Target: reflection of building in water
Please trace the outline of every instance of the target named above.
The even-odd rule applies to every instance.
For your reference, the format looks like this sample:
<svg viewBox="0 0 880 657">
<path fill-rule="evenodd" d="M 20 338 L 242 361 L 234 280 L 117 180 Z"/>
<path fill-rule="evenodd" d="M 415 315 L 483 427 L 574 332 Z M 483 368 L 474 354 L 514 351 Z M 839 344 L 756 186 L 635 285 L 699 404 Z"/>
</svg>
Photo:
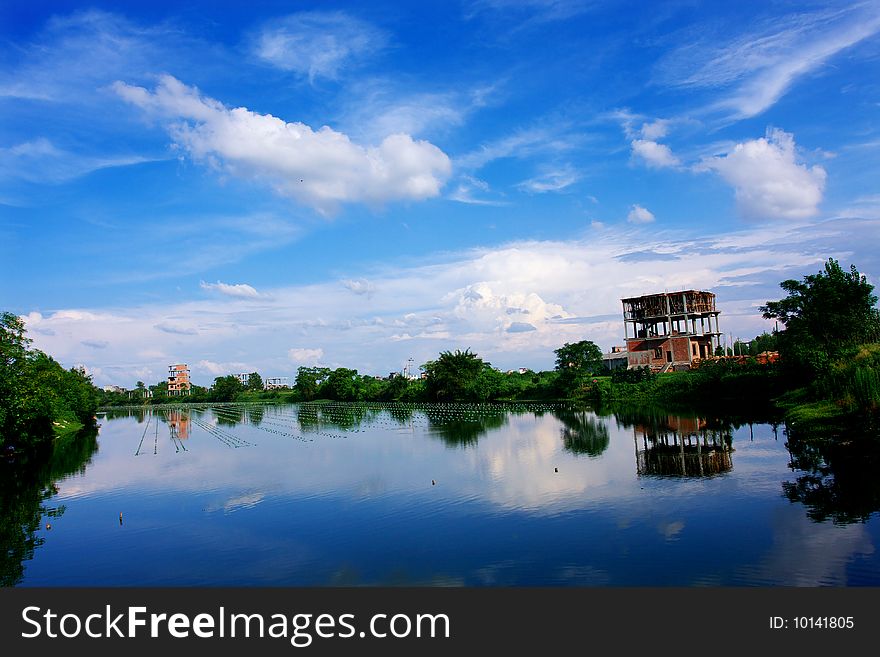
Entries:
<svg viewBox="0 0 880 657">
<path fill-rule="evenodd" d="M 188 439 L 190 434 L 190 425 L 191 421 L 188 413 L 173 410 L 168 412 L 168 421 L 172 437 L 183 440 Z"/>
<path fill-rule="evenodd" d="M 732 467 L 730 434 L 706 428 L 706 421 L 702 419 L 669 416 L 663 423 L 652 426 L 638 425 L 634 426 L 634 440 L 638 475 L 660 475 L 698 477 L 712 475 L 730 471 Z"/>
</svg>

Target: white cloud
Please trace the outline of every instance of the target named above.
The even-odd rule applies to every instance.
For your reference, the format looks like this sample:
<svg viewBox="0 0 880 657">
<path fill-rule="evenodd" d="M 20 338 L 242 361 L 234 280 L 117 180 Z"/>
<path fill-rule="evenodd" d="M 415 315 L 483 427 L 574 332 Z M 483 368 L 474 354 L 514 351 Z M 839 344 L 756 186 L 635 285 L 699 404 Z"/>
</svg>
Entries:
<svg viewBox="0 0 880 657">
<path fill-rule="evenodd" d="M 371 296 L 375 291 L 375 286 L 369 281 L 365 279 L 348 279 L 342 281 L 342 286 L 357 295 L 362 295 Z"/>
<path fill-rule="evenodd" d="M 793 14 L 784 18 L 775 17 L 754 28 L 752 32 L 729 39 L 707 38 L 702 34 L 703 44 L 696 38 L 669 56 L 662 66 L 665 78 L 678 86 L 728 89 L 729 93 L 709 108 L 729 113 L 735 118 L 753 117 L 775 104 L 799 78 L 819 68 L 834 56 L 876 34 L 880 28 L 880 12 L 876 3 L 868 2 L 841 8 L 831 8 L 812 13 Z"/>
<path fill-rule="evenodd" d="M 665 290 L 704 288 L 717 293 L 723 332 L 748 338 L 769 328 L 755 307 L 782 295 L 778 282 L 816 271 L 828 257 L 858 264 L 863 272 L 880 271 L 880 258 L 873 246 L 880 241 L 880 222 L 841 219 L 807 224 L 784 222 L 752 226 L 737 233 L 703 234 L 698 239 L 649 226 L 623 224 L 614 230 L 585 230 L 584 235 L 556 241 L 522 241 L 471 250 L 422 256 L 416 261 L 376 263 L 374 269 L 353 271 L 343 280 L 366 281 L 383 292 L 360 304 L 336 274 L 322 282 L 271 289 L 255 313 L 253 300 L 204 296 L 108 309 L 35 310 L 26 315 L 28 333 L 35 345 L 68 366 L 81 362 L 103 373 L 96 383 L 132 386 L 146 369 L 162 376 L 170 362 L 194 363 L 193 382 L 207 386 L 216 375 L 249 371 L 292 377 L 298 365 L 350 366 L 364 373 L 385 374 L 412 356 L 418 364 L 436 357 L 440 351 L 468 347 L 501 369 L 525 366 L 540 370 L 553 367 L 553 350 L 565 342 L 591 339 L 605 349 L 622 341 L 621 298 Z M 83 340 L 108 342 L 104 350 L 86 347 Z"/>
<path fill-rule="evenodd" d="M 507 136 L 483 144 L 475 150 L 455 158 L 456 166 L 468 169 L 478 169 L 495 160 L 507 158 L 525 158 L 544 153 L 558 153 L 570 150 L 577 144 L 575 136 L 565 134 L 566 126 L 557 126 L 551 128 L 544 126 L 520 129 Z"/>
<path fill-rule="evenodd" d="M 668 132 L 669 121 L 664 119 L 658 119 L 652 122 L 643 124 L 640 130 L 641 137 L 646 140 L 655 141 L 666 136 Z"/>
<path fill-rule="evenodd" d="M 658 168 L 677 166 L 681 162 L 673 154 L 671 150 L 667 145 L 648 140 L 639 139 L 631 141 L 633 155 L 642 159 L 648 166 Z"/>
<path fill-rule="evenodd" d="M 638 204 L 633 204 L 627 216 L 627 221 L 631 223 L 649 223 L 655 221 L 655 216 L 649 210 Z"/>
<path fill-rule="evenodd" d="M 459 178 L 455 187 L 448 196 L 449 199 L 458 202 L 471 205 L 496 206 L 507 205 L 506 201 L 485 197 L 491 191 L 488 183 L 472 176 L 464 175 Z"/>
<path fill-rule="evenodd" d="M 258 57 L 278 68 L 308 77 L 311 82 L 320 77 L 334 79 L 338 77 L 341 69 L 375 53 L 385 47 L 387 39 L 384 33 L 370 24 L 341 12 L 325 12 L 315 11 L 298 13 L 279 19 L 275 19 L 263 27 L 256 39 L 254 50 Z"/>
<path fill-rule="evenodd" d="M 8 147 L 0 147 L 0 175 L 7 178 L 17 178 L 31 182 L 46 183 L 62 183 L 101 169 L 138 164 L 156 160 L 139 156 L 91 156 L 74 153 L 57 147 L 53 142 L 43 136 Z"/>
<path fill-rule="evenodd" d="M 333 211 L 340 203 L 380 204 L 395 200 L 421 200 L 437 196 L 451 170 L 449 158 L 437 147 L 427 141 L 416 141 L 406 134 L 390 134 L 377 146 L 366 147 L 354 143 L 344 134 L 325 126 L 316 131 L 302 123 L 288 123 L 271 115 L 258 114 L 245 108 L 230 109 L 170 76 L 161 77 L 154 92 L 117 81 L 113 87 L 120 97 L 150 113 L 168 120 L 167 128 L 177 147 L 188 153 L 194 160 L 243 178 L 269 182 L 279 193 L 325 213 Z"/>
<path fill-rule="evenodd" d="M 792 135 L 778 129 L 768 129 L 765 137 L 740 143 L 725 155 L 702 160 L 699 169 L 716 171 L 723 179 L 734 187 L 737 202 L 742 213 L 747 217 L 764 218 L 801 219 L 815 216 L 818 212 L 818 205 L 822 200 L 826 177 L 825 169 L 817 164 L 811 167 L 797 163 L 795 143 Z"/>
<path fill-rule="evenodd" d="M 216 362 L 204 359 L 199 361 L 196 365 L 197 369 L 201 370 L 215 376 L 227 376 L 231 374 L 237 374 L 246 371 L 254 371 L 244 363 L 240 362 Z"/>
<path fill-rule="evenodd" d="M 218 281 L 215 283 L 207 283 L 201 280 L 200 285 L 201 288 L 209 291 L 215 291 L 221 294 L 232 297 L 246 299 L 256 299 L 262 296 L 254 287 L 246 284 L 228 284 Z"/>
<path fill-rule="evenodd" d="M 580 176 L 572 167 L 563 167 L 556 169 L 547 171 L 541 175 L 524 181 L 519 183 L 518 187 L 526 192 L 537 193 L 541 193 L 561 191 L 578 181 Z"/>
<path fill-rule="evenodd" d="M 288 350 L 288 356 L 289 360 L 297 364 L 310 365 L 316 365 L 323 359 L 324 353 L 323 349 L 319 348 L 292 348 Z"/>
</svg>

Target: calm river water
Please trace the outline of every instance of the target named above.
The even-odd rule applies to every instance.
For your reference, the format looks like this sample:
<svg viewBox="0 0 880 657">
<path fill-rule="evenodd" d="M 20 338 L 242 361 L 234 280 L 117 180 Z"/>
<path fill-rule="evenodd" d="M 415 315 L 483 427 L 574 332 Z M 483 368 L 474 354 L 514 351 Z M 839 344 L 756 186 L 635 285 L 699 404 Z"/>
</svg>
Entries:
<svg viewBox="0 0 880 657">
<path fill-rule="evenodd" d="M 633 412 L 600 414 L 564 405 L 427 405 L 334 403 L 272 406 L 212 405 L 201 408 L 121 410 L 101 415 L 98 435 L 59 449 L 49 465 L 4 464 L 2 490 L 2 584 L 31 586 L 280 585 L 557 586 L 880 585 L 880 498 L 876 476 L 817 452 L 790 446 L 783 429 L 766 424 L 733 425 L 708 417 Z"/>
</svg>

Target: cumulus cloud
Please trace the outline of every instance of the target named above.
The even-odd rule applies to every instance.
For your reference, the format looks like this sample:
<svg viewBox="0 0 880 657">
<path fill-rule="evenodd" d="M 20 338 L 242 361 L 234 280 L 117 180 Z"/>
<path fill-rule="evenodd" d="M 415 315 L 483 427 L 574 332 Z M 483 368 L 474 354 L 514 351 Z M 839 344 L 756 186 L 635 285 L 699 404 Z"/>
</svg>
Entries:
<svg viewBox="0 0 880 657">
<path fill-rule="evenodd" d="M 816 215 L 822 198 L 826 179 L 826 171 L 819 165 L 808 167 L 797 162 L 797 155 L 793 135 L 778 129 L 768 129 L 765 137 L 736 144 L 733 150 L 724 155 L 704 160 L 698 169 L 715 171 L 728 183 L 734 187 L 737 203 L 742 214 L 751 218 L 805 219 Z"/>
<path fill-rule="evenodd" d="M 320 362 L 324 355 L 323 349 L 319 348 L 291 348 L 288 352 L 288 356 L 289 360 L 295 363 L 305 365 L 316 365 Z"/>
<path fill-rule="evenodd" d="M 347 135 L 325 126 L 317 130 L 297 121 L 289 123 L 271 115 L 257 113 L 242 107 L 231 109 L 171 76 L 161 76 L 155 91 L 117 81 L 113 86 L 117 94 L 126 101 L 166 121 L 168 130 L 176 146 L 196 161 L 243 178 L 268 182 L 279 193 L 326 214 L 332 212 L 342 203 L 365 203 L 377 205 L 393 200 L 422 200 L 437 196 L 452 170 L 448 156 L 431 143 L 398 133 L 386 136 L 377 147 L 354 144 Z"/>
<path fill-rule="evenodd" d="M 649 167 L 660 168 L 675 166 L 680 163 L 679 159 L 675 157 L 670 148 L 666 145 L 654 141 L 642 139 L 638 139 L 631 142 L 632 152 L 634 156 L 639 158 L 645 162 Z"/>
<path fill-rule="evenodd" d="M 484 282 L 469 285 L 448 295 L 446 299 L 456 303 L 452 313 L 469 331 L 492 332 L 504 331 L 513 333 L 537 330 L 535 325 L 544 323 L 553 318 L 573 316 L 562 305 L 546 301 L 536 292 L 502 292 L 497 289 L 511 286 L 509 281 Z M 530 323 L 512 320 L 514 315 L 529 315 Z"/>
<path fill-rule="evenodd" d="M 254 51 L 259 58 L 283 70 L 306 76 L 313 82 L 318 77 L 333 79 L 337 78 L 342 68 L 374 53 L 385 46 L 387 39 L 384 32 L 363 21 L 341 12 L 325 12 L 315 11 L 294 14 L 281 19 L 276 19 L 262 28 L 255 41 Z"/>
<path fill-rule="evenodd" d="M 631 223 L 649 223 L 655 220 L 654 214 L 644 207 L 638 204 L 631 205 L 630 211 L 627 216 L 627 221 Z"/>
<path fill-rule="evenodd" d="M 207 283 L 201 280 L 200 287 L 205 290 L 215 291 L 221 294 L 235 298 L 250 299 L 260 298 L 262 295 L 252 286 L 245 284 L 228 284 L 217 281 L 217 283 Z"/>
</svg>

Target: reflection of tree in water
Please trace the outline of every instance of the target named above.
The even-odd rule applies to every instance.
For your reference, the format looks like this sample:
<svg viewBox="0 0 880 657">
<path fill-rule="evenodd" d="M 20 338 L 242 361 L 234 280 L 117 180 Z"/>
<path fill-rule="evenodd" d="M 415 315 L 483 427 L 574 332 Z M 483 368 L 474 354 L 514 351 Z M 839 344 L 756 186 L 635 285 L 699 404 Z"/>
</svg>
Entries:
<svg viewBox="0 0 880 657">
<path fill-rule="evenodd" d="M 214 415 L 217 419 L 218 425 L 223 426 L 233 427 L 244 422 L 246 410 L 243 406 L 223 406 L 214 408 Z"/>
<path fill-rule="evenodd" d="M 43 517 L 56 518 L 63 515 L 65 506 L 53 507 L 46 504 L 58 491 L 56 484 L 59 480 L 74 473 L 82 473 L 98 447 L 96 429 L 65 439 L 56 440 L 54 446 L 41 453 L 30 455 L 17 455 L 0 462 L 0 586 L 14 586 L 22 580 L 24 572 L 24 562 L 33 558 L 35 549 L 42 545 L 46 539 L 36 534 L 41 525 Z"/>
<path fill-rule="evenodd" d="M 502 427 L 507 422 L 506 411 L 487 409 L 476 412 L 463 405 L 460 409 L 452 405 L 444 405 L 438 408 L 425 407 L 423 411 L 429 422 L 429 435 L 439 436 L 447 445 L 461 447 L 475 445 L 483 434 L 490 430 Z"/>
<path fill-rule="evenodd" d="M 148 414 L 152 415 L 152 410 L 142 406 L 132 407 L 108 408 L 103 411 L 107 420 L 114 419 L 135 417 L 139 425 L 144 422 Z"/>
<path fill-rule="evenodd" d="M 846 524 L 865 521 L 880 509 L 880 479 L 876 476 L 880 465 L 880 447 L 876 436 L 859 436 L 855 430 L 844 439 L 839 437 L 821 442 L 802 439 L 789 430 L 787 446 L 791 457 L 789 465 L 796 477 L 795 481 L 787 481 L 782 483 L 783 495 L 792 502 L 799 502 L 807 508 L 807 516 L 816 523 L 831 520 L 836 524 Z"/>
<path fill-rule="evenodd" d="M 263 420 L 265 409 L 264 405 L 254 405 L 247 408 L 247 418 L 249 423 L 255 426 L 259 426 Z"/>
<path fill-rule="evenodd" d="M 389 405 L 386 409 L 392 419 L 393 419 L 402 425 L 408 424 L 411 420 L 413 416 L 413 408 L 397 405 Z"/>
<path fill-rule="evenodd" d="M 562 422 L 564 426 L 561 430 L 564 448 L 575 454 L 585 454 L 591 457 L 598 457 L 608 448 L 610 440 L 608 429 L 605 423 L 597 419 L 594 414 L 586 411 L 560 410 L 552 412 L 554 416 Z"/>
<path fill-rule="evenodd" d="M 297 409 L 297 420 L 302 430 L 325 428 L 353 429 L 376 416 L 378 412 L 362 404 L 354 403 L 301 403 Z"/>
</svg>

